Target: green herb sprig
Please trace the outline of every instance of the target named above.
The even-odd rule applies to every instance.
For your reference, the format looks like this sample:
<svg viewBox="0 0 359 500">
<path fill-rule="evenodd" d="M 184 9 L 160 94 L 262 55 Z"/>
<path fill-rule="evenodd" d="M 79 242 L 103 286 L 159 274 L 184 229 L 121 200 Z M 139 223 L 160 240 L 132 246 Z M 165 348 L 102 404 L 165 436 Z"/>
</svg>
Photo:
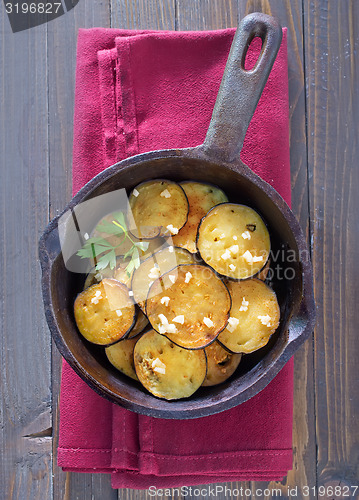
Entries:
<svg viewBox="0 0 359 500">
<path fill-rule="evenodd" d="M 129 258 L 130 259 L 125 269 L 128 276 L 131 276 L 132 271 L 140 266 L 140 251 L 145 252 L 148 248 L 149 242 L 134 241 L 130 235 L 123 212 L 117 212 L 112 215 L 112 221 L 104 220 L 97 225 L 95 231 L 119 237 L 118 244 L 112 245 L 106 238 L 100 237 L 91 237 L 86 240 L 82 248 L 78 250 L 77 255 L 82 258 L 94 259 L 95 263 L 95 268 L 98 272 L 108 267 L 112 270 L 116 267 L 116 249 L 128 239 L 132 244 L 123 257 L 124 261 Z"/>
</svg>

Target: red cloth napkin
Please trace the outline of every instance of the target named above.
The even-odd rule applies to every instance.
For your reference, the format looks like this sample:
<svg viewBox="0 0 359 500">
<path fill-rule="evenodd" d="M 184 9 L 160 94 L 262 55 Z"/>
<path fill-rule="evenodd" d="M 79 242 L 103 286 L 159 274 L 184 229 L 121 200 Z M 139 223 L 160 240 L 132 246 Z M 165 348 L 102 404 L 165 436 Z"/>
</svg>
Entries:
<svg viewBox="0 0 359 500">
<path fill-rule="evenodd" d="M 292 433 L 293 365 L 292 359 L 265 389 L 244 404 L 216 415 L 193 420 L 162 420 L 139 415 L 112 404 L 96 394 L 64 362 L 62 376 L 58 464 L 68 471 L 112 473 L 113 488 L 171 487 L 239 480 L 281 480 L 292 466 Z M 156 149 L 199 145 L 204 140 L 235 29 L 206 32 L 148 32 L 105 29 L 80 30 L 78 42 L 74 138 L 73 187 L 74 193 L 96 174 L 120 159 L 139 153 Z M 246 137 L 242 154 L 243 161 L 277 189 L 290 204 L 288 91 L 286 30 L 284 30 L 283 42 Z M 249 50 L 248 61 L 256 59 L 260 45 L 254 41 Z"/>
</svg>

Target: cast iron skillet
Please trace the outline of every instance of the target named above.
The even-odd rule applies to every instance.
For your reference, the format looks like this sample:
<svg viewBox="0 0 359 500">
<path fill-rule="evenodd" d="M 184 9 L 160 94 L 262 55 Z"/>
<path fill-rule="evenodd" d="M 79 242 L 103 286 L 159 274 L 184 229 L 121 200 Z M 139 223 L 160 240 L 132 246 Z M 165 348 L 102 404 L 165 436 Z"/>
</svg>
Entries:
<svg viewBox="0 0 359 500">
<path fill-rule="evenodd" d="M 82 188 L 62 212 L 72 211 L 79 203 L 121 188 L 131 190 L 139 183 L 150 178 L 166 178 L 178 181 L 189 179 L 209 182 L 220 186 L 233 201 L 249 205 L 263 216 L 269 227 L 274 258 L 273 266 L 279 266 L 280 274 L 276 273 L 272 281 L 281 309 L 280 326 L 266 347 L 252 354 L 244 356 L 236 373 L 224 383 L 218 386 L 201 388 L 189 399 L 170 402 L 153 397 L 137 383 L 116 372 L 107 361 L 102 349 L 88 343 L 78 334 L 73 315 L 73 305 L 76 294 L 83 288 L 84 276 L 67 270 L 61 253 L 58 228 L 59 216 L 52 220 L 41 237 L 39 248 L 42 271 L 42 284 L 45 313 L 51 333 L 61 354 L 80 377 L 99 394 L 123 407 L 148 416 L 177 419 L 188 419 L 214 414 L 244 402 L 262 390 L 274 377 L 313 330 L 315 317 L 311 266 L 304 236 L 298 222 L 285 202 L 274 189 L 251 171 L 240 159 L 240 153 L 247 129 L 271 69 L 281 42 L 282 30 L 276 20 L 264 14 L 255 13 L 244 18 L 238 27 L 232 46 L 206 138 L 202 145 L 192 148 L 155 151 L 128 158 L 103 171 Z M 262 38 L 262 49 L 254 69 L 244 70 L 245 57 L 249 45 L 255 36 Z M 91 230 L 99 218 L 90 213 L 87 221 Z"/>
</svg>

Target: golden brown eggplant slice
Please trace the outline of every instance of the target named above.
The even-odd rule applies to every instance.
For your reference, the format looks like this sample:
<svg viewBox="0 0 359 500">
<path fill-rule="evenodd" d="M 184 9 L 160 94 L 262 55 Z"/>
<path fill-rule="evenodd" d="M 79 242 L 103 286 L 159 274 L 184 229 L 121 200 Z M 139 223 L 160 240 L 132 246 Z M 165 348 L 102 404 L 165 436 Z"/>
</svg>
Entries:
<svg viewBox="0 0 359 500">
<path fill-rule="evenodd" d="M 129 290 L 124 284 L 112 279 L 104 279 L 98 284 L 93 285 L 78 295 L 75 301 L 74 308 L 74 313 L 77 326 L 81 334 L 89 341 L 96 344 L 105 346 L 110 345 L 124 338 L 134 325 L 136 318 L 135 304 L 129 294 Z"/>
<path fill-rule="evenodd" d="M 207 357 L 207 374 L 202 386 L 211 386 L 220 384 L 226 380 L 234 373 L 240 362 L 242 354 L 231 353 L 226 350 L 216 341 L 209 346 L 205 348 L 205 350 Z"/>
<path fill-rule="evenodd" d="M 218 341 L 226 348 L 235 353 L 250 353 L 266 345 L 270 337 L 278 327 L 280 318 L 280 311 L 275 292 L 268 286 L 257 278 L 240 282 L 228 282 L 227 285 L 232 298 L 232 305 L 227 327 L 218 337 Z"/>
<path fill-rule="evenodd" d="M 135 300 L 144 311 L 145 307 L 145 302 L 147 298 L 149 289 L 152 283 L 160 276 L 180 264 L 194 263 L 194 258 L 192 254 L 186 250 L 178 247 L 169 246 L 153 254 L 144 261 L 141 264 L 134 272 L 131 286 Z"/>
<path fill-rule="evenodd" d="M 159 236 L 171 236 L 175 234 L 183 227 L 187 220 L 189 208 L 187 198 L 184 191 L 180 185 L 172 181 L 161 179 L 157 179 L 144 182 L 134 188 L 129 198 L 130 207 L 132 212 L 129 216 L 130 220 L 130 225 L 132 233 L 139 237 L 146 239 L 150 239 Z"/>
<path fill-rule="evenodd" d="M 152 394 L 160 398 L 171 400 L 190 397 L 201 385 L 206 375 L 206 356 L 204 350 L 187 350 L 177 346 L 165 337 L 152 330 L 143 335 L 138 341 L 135 346 L 134 353 L 134 361 L 136 373 L 140 381 L 147 390 Z"/>
<path fill-rule="evenodd" d="M 165 335 L 179 346 L 190 349 L 197 349 L 205 347 L 211 343 L 226 326 L 231 305 L 230 295 L 226 286 L 210 267 L 197 264 L 189 264 L 179 266 L 160 277 L 151 286 L 146 303 L 146 313 L 153 328 L 158 332 Z"/>
<path fill-rule="evenodd" d="M 105 351 L 108 359 L 113 366 L 118 370 L 127 376 L 133 379 L 138 381 L 134 366 L 134 359 L 133 354 L 135 345 L 138 340 L 138 337 L 134 338 L 126 339 L 120 341 L 113 345 L 106 348 Z"/>
<path fill-rule="evenodd" d="M 186 194 L 189 205 L 189 212 L 187 221 L 178 234 L 173 236 L 172 240 L 174 245 L 184 248 L 193 253 L 197 252 L 196 240 L 198 227 L 200 221 L 212 207 L 218 204 L 223 203 L 228 201 L 226 194 L 218 187 L 205 183 L 193 181 L 186 181 L 180 183 Z"/>
<path fill-rule="evenodd" d="M 201 222 L 198 231 L 197 246 L 203 260 L 220 274 L 235 279 L 247 279 L 259 272 L 266 264 L 270 251 L 270 239 L 267 227 L 258 213 L 248 206 L 231 203 L 224 203 L 211 209 Z"/>
</svg>

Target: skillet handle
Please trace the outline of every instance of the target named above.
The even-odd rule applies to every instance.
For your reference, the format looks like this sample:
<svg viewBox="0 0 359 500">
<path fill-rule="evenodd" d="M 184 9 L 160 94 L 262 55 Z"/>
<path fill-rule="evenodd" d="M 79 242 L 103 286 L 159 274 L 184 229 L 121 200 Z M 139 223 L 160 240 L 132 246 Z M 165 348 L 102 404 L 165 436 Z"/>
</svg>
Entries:
<svg viewBox="0 0 359 500">
<path fill-rule="evenodd" d="M 238 158 L 241 150 L 248 127 L 274 62 L 281 43 L 282 35 L 282 30 L 277 20 L 270 16 L 260 13 L 253 13 L 243 18 L 238 27 L 232 44 L 212 116 L 208 131 L 204 143 L 199 148 L 207 155 L 224 161 L 231 162 Z M 248 47 L 255 36 L 262 38 L 262 48 L 254 68 L 250 70 L 245 70 L 244 65 Z"/>
</svg>

